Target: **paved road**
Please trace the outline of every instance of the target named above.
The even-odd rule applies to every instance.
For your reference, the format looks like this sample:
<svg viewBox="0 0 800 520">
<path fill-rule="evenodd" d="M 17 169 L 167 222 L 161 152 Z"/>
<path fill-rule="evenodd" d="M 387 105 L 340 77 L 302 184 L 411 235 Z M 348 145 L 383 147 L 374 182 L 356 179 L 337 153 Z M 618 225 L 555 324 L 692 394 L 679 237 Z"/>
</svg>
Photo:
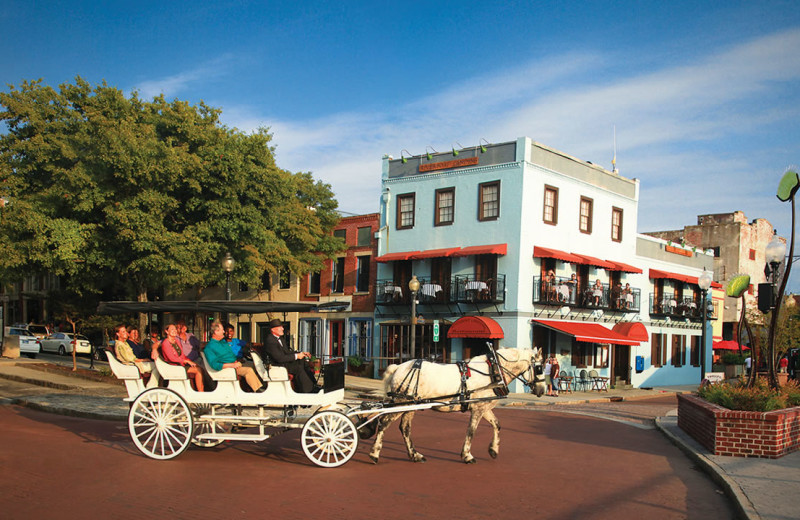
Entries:
<svg viewBox="0 0 800 520">
<path fill-rule="evenodd" d="M 308 518 L 309 514 L 332 519 L 393 518 L 668 518 L 729 519 L 735 515 L 723 493 L 660 433 L 588 416 L 526 409 L 502 409 L 497 412 L 503 426 L 500 457 L 493 461 L 486 452 L 490 431 L 485 425 L 478 429 L 473 452 L 479 462 L 471 467 L 460 462 L 459 453 L 466 425 L 466 415 L 420 412 L 414 424 L 415 445 L 429 458 L 426 464 L 409 463 L 397 429 L 388 432 L 380 464 L 372 465 L 367 456 L 371 441 L 365 441 L 352 461 L 341 468 L 321 469 L 307 461 L 299 446 L 299 431 L 290 432 L 262 443 L 228 443 L 210 450 L 192 448 L 173 461 L 153 461 L 139 454 L 131 442 L 124 423 L 57 416 L 15 406 L 0 406 L 0 473 L 13 476 L 13 484 L 0 487 L 4 518 L 45 518 L 57 511 L 59 518 L 94 518 L 100 516 L 130 518 L 190 517 L 194 519 L 244 517 Z M 193 490 L 184 500 L 174 500 L 175 482 L 180 490 Z"/>
</svg>

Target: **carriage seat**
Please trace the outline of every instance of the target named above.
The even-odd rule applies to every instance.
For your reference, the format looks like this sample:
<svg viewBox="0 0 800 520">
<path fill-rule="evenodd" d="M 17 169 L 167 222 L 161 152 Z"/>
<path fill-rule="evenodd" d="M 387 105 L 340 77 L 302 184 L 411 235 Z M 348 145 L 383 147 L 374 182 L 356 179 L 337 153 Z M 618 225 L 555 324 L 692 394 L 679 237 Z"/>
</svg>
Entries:
<svg viewBox="0 0 800 520">
<path fill-rule="evenodd" d="M 135 397 L 147 388 L 158 386 L 159 380 L 159 374 L 156 368 L 153 370 L 146 385 L 144 379 L 137 366 L 124 364 L 118 360 L 111 351 L 107 350 L 106 353 L 109 364 L 109 367 L 116 378 L 122 380 L 125 384 L 129 397 Z"/>
<path fill-rule="evenodd" d="M 169 364 L 160 357 L 155 360 L 156 368 L 163 379 L 168 380 L 188 380 L 188 375 L 186 369 L 182 366 Z"/>
<path fill-rule="evenodd" d="M 208 362 L 204 352 L 201 352 L 201 355 L 205 370 L 214 381 L 237 381 L 238 377 L 235 369 L 230 367 L 219 370 L 216 370 L 211 367 Z"/>
<path fill-rule="evenodd" d="M 262 380 L 266 382 L 273 381 L 289 381 L 290 377 L 285 367 L 273 366 L 265 364 L 257 351 L 251 351 L 252 360 L 253 360 L 256 372 Z"/>
</svg>

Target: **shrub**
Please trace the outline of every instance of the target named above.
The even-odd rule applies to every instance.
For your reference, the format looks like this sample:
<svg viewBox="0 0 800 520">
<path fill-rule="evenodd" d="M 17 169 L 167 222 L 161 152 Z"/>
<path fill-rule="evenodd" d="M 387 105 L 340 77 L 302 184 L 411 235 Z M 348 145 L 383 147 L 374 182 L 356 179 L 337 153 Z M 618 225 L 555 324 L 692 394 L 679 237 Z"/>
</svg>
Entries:
<svg viewBox="0 0 800 520">
<path fill-rule="evenodd" d="M 738 353 L 728 352 L 722 355 L 722 363 L 728 365 L 739 365 L 744 364 L 745 359 L 745 355 L 739 355 Z"/>
<path fill-rule="evenodd" d="M 748 388 L 743 385 L 738 385 L 727 383 L 703 386 L 698 392 L 699 396 L 711 402 L 732 410 L 764 412 L 800 405 L 800 389 L 794 382 L 790 388 L 788 384 L 778 391 L 771 389 L 764 378 L 757 378 L 753 386 Z"/>
</svg>

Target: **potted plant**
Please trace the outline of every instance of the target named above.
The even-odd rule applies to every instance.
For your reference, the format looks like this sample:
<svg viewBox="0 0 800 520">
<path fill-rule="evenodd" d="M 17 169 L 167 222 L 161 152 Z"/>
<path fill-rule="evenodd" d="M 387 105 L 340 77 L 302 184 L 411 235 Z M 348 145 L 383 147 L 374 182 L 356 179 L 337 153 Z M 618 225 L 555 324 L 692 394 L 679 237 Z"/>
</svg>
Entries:
<svg viewBox="0 0 800 520">
<path fill-rule="evenodd" d="M 366 365 L 365 360 L 359 355 L 353 355 L 347 357 L 347 367 L 349 372 L 354 375 L 360 375 L 364 372 Z"/>
<path fill-rule="evenodd" d="M 321 369 L 321 360 L 315 356 L 312 355 L 309 359 L 310 364 L 313 369 L 315 376 L 319 376 Z"/>
<path fill-rule="evenodd" d="M 744 356 L 733 352 L 728 352 L 722 355 L 722 362 L 725 367 L 725 375 L 726 379 L 731 379 L 743 375 Z"/>
</svg>

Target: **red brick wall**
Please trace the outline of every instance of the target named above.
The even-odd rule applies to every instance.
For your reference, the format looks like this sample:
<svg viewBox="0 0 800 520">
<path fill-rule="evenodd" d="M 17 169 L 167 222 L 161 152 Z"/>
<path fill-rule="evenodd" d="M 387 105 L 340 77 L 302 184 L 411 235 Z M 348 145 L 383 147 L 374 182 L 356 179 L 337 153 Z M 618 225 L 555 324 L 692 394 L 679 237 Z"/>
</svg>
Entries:
<svg viewBox="0 0 800 520">
<path fill-rule="evenodd" d="M 768 412 L 750 412 L 730 410 L 708 402 L 697 395 L 679 395 L 678 426 L 690 435 L 715 455 L 750 457 L 777 458 L 800 449 L 800 407 Z"/>
</svg>

